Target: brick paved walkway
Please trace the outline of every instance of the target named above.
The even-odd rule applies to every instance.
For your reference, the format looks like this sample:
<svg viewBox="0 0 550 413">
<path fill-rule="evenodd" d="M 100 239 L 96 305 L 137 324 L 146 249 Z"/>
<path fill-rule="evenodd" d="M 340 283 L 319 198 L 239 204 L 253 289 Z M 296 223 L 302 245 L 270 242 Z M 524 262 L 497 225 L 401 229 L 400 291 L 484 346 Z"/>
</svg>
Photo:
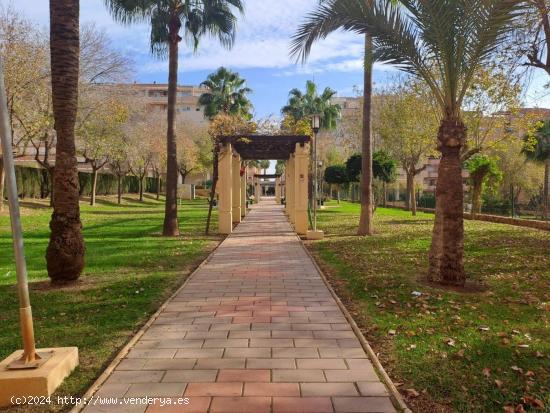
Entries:
<svg viewBox="0 0 550 413">
<path fill-rule="evenodd" d="M 294 234 L 281 208 L 271 201 L 265 201 L 255 208 L 171 302 L 111 375 L 95 395 L 103 397 L 190 397 L 189 406 L 165 407 L 150 405 L 88 407 L 84 412 L 233 412 L 237 413 L 290 412 L 395 412 L 384 385 L 380 381 L 353 331 L 317 272 L 315 267 Z"/>
</svg>

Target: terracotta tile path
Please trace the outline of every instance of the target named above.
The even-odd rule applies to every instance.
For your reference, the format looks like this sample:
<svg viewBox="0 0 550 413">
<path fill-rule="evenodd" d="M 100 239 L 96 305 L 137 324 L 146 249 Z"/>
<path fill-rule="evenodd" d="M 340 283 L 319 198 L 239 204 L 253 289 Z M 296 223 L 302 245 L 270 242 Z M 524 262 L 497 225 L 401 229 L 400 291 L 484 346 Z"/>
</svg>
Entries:
<svg viewBox="0 0 550 413">
<path fill-rule="evenodd" d="M 271 201 L 261 202 L 222 244 L 210 259 L 175 297 L 97 392 L 95 396 L 125 399 L 133 397 L 189 397 L 189 406 L 171 406 L 128 404 L 86 407 L 85 412 L 212 412 L 256 413 L 271 412 L 380 412 L 395 412 L 385 387 L 380 381 L 358 340 L 287 221 L 282 208 Z"/>
</svg>

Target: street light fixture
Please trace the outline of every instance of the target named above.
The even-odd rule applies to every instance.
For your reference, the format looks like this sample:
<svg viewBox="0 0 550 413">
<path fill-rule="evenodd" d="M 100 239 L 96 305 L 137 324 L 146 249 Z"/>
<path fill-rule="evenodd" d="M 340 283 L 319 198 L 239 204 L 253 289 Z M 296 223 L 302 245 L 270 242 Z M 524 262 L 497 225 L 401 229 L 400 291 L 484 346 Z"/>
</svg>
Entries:
<svg viewBox="0 0 550 413">
<path fill-rule="evenodd" d="M 313 231 L 316 232 L 317 230 L 317 218 L 318 196 L 318 171 L 317 148 L 317 136 L 320 129 L 321 121 L 321 114 L 312 114 L 311 117 L 311 126 L 314 133 L 314 146 L 313 150 L 314 172 L 314 191 L 313 198 L 314 196 L 313 211 Z"/>
</svg>

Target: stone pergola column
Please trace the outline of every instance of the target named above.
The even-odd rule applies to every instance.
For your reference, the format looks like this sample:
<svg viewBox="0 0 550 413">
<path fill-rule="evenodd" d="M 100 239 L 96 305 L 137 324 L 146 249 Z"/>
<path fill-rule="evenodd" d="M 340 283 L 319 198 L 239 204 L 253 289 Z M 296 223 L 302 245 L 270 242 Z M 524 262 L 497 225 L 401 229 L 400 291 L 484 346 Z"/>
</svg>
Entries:
<svg viewBox="0 0 550 413">
<path fill-rule="evenodd" d="M 241 195 L 240 193 L 241 199 L 241 218 L 244 218 L 247 214 L 248 213 L 247 208 L 247 197 L 248 199 L 247 192 L 247 169 L 245 166 L 244 170 L 245 170 L 243 175 L 241 178 Z"/>
<path fill-rule="evenodd" d="M 296 148 L 294 160 L 294 191 L 295 229 L 299 235 L 306 235 L 308 231 L 308 200 L 309 196 L 308 185 L 309 161 L 309 144 L 296 144 Z"/>
<path fill-rule="evenodd" d="M 287 166 L 288 177 L 287 184 L 288 185 L 287 192 L 287 211 L 290 221 L 293 225 L 295 222 L 295 208 L 294 201 L 295 193 L 294 189 L 295 185 L 294 170 L 295 161 L 294 154 L 291 154 Z"/>
<path fill-rule="evenodd" d="M 280 177 L 276 177 L 275 184 L 275 200 L 278 206 L 281 202 L 281 181 Z"/>
<path fill-rule="evenodd" d="M 233 226 L 232 225 L 233 220 L 232 213 L 232 159 L 233 157 L 231 144 L 225 144 L 220 151 L 218 164 L 219 176 L 217 186 L 218 184 L 219 203 L 218 207 L 219 213 L 219 232 L 222 234 L 231 234 Z"/>
<path fill-rule="evenodd" d="M 239 153 L 234 153 L 232 161 L 232 223 L 241 223 L 241 179 L 240 175 L 241 161 Z"/>
</svg>

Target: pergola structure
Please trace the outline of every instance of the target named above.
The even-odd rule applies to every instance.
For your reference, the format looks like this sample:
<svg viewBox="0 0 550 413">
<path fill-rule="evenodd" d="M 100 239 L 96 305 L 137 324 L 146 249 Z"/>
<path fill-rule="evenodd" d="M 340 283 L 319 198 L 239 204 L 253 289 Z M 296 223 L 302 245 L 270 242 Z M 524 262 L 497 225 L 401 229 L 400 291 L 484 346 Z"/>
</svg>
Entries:
<svg viewBox="0 0 550 413">
<path fill-rule="evenodd" d="M 235 136 L 219 136 L 221 146 L 218 163 L 219 177 L 218 186 L 219 204 L 219 231 L 223 234 L 231 234 L 234 223 L 238 223 L 247 215 L 246 168 L 241 169 L 241 162 L 248 160 L 282 160 L 286 161 L 285 176 L 285 211 L 298 234 L 306 235 L 308 231 L 308 175 L 311 137 L 299 135 L 237 135 Z M 269 177 L 265 175 L 256 175 L 255 180 L 255 190 L 256 200 L 259 201 L 259 177 Z M 278 200 L 281 196 L 280 176 L 272 175 L 277 179 Z"/>
<path fill-rule="evenodd" d="M 275 179 L 274 188 L 275 186 L 275 200 L 277 204 L 280 204 L 282 196 L 284 183 L 281 179 L 282 174 L 255 174 L 254 178 L 255 198 L 258 203 L 261 197 L 262 189 L 262 185 L 260 181 L 268 179 Z"/>
</svg>

